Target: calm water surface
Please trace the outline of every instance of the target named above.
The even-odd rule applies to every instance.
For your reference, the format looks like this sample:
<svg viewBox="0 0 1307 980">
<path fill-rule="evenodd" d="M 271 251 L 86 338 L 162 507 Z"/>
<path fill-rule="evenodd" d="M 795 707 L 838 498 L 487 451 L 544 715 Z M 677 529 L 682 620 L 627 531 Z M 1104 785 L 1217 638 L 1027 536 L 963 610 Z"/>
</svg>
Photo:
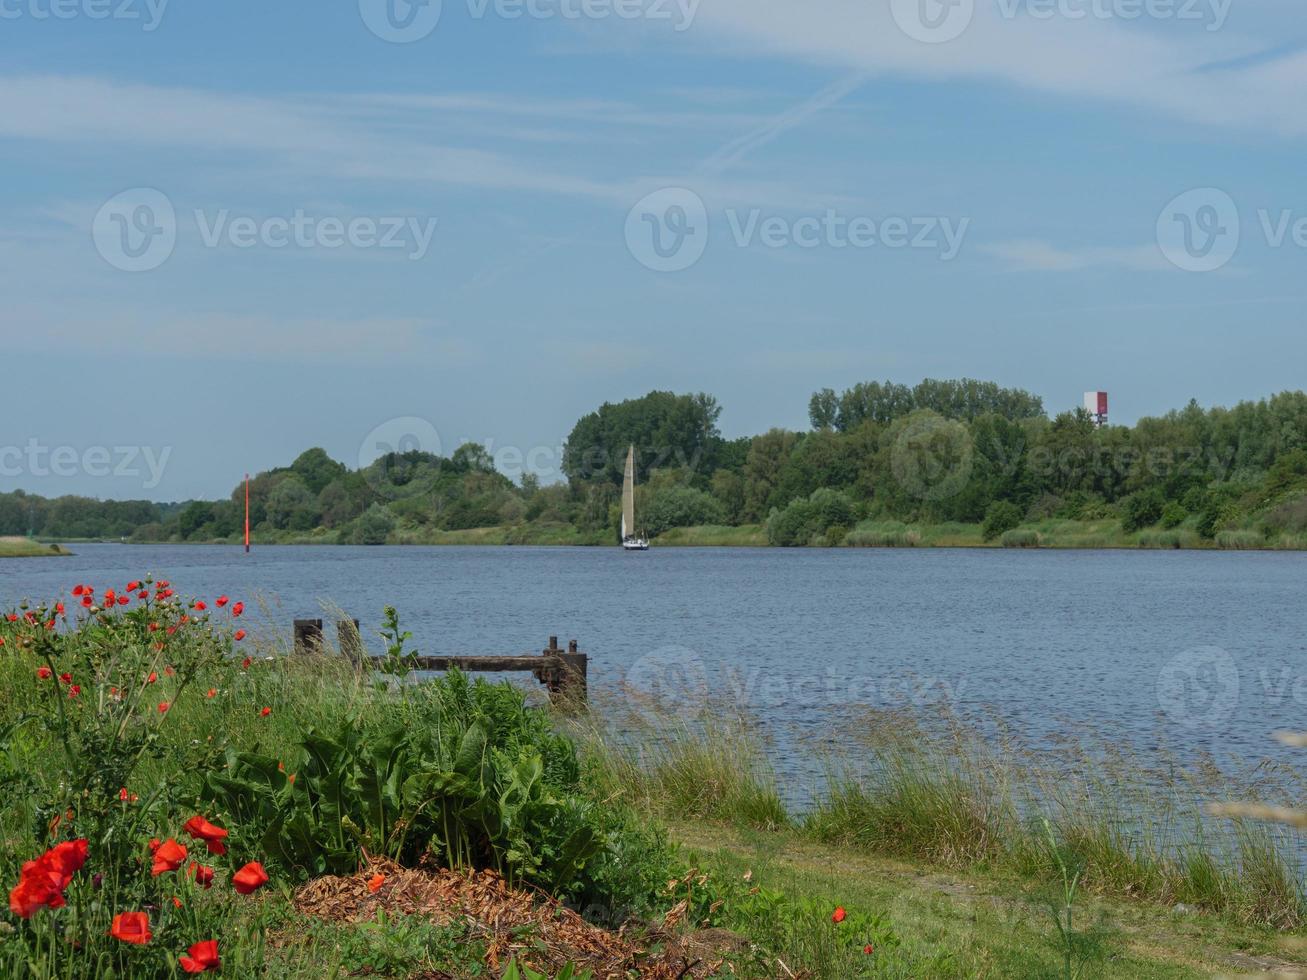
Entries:
<svg viewBox="0 0 1307 980">
<path fill-rule="evenodd" d="M 0 606 L 61 593 L 79 581 L 116 588 L 148 571 L 167 576 L 184 595 L 266 598 L 274 612 L 262 629 L 288 631 L 292 618 L 322 616 L 322 600 L 331 600 L 360 619 L 373 652 L 383 604 L 394 604 L 422 653 L 537 653 L 551 634 L 576 639 L 591 658 L 591 685 L 612 692 L 624 678 L 641 690 L 700 689 L 742 697 L 772 730 L 839 738 L 867 709 L 949 700 L 961 713 L 998 715 L 1025 739 L 1038 743 L 1090 726 L 1143 754 L 1163 744 L 1211 751 L 1219 757 L 1276 755 L 1272 732 L 1307 728 L 1307 554 L 1084 551 L 665 549 L 630 555 L 615 549 L 260 547 L 249 555 L 229 547 L 78 545 L 75 558 L 0 560 Z M 814 754 L 787 735 L 780 738 L 781 769 L 801 778 L 818 775 Z"/>
</svg>

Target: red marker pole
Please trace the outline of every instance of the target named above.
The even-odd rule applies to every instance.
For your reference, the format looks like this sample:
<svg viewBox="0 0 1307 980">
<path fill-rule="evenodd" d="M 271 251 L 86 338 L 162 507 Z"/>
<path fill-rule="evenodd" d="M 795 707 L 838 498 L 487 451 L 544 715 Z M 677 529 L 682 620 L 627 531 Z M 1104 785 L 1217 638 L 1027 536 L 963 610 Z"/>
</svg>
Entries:
<svg viewBox="0 0 1307 980">
<path fill-rule="evenodd" d="M 246 553 L 250 553 L 250 536 L 249 513 L 249 474 L 247 473 L 245 477 L 245 511 L 244 534 L 244 544 Z"/>
</svg>

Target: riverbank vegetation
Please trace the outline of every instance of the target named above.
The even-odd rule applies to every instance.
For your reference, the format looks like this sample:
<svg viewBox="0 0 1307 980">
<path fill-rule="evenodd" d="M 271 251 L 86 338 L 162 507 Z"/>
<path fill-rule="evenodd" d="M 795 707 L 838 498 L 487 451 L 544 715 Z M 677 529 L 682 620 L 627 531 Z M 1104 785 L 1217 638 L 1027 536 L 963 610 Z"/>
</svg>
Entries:
<svg viewBox="0 0 1307 980">
<path fill-rule="evenodd" d="M 721 408 L 711 396 L 658 392 L 601 408 L 577 421 L 563 449 L 555 482 L 501 469 L 525 455 L 514 450 L 496 459 L 475 443 L 461 445 L 447 458 L 415 450 L 388 454 L 355 471 L 312 448 L 288 466 L 257 474 L 251 485 L 252 528 L 260 543 L 611 544 L 616 540 L 622 467 L 628 444 L 637 446 L 637 513 L 655 543 L 805 546 L 1003 545 L 1028 547 L 1307 548 L 1307 393 L 1288 392 L 1229 408 L 1186 407 L 1130 426 L 1099 426 L 1082 408 L 1048 415 L 1038 397 L 983 381 L 926 381 L 914 386 L 875 382 L 813 394 L 807 432 L 774 429 L 753 437 L 726 439 L 717 428 Z M 238 486 L 229 499 L 162 504 L 0 494 L 0 534 L 28 534 L 63 540 L 107 538 L 137 541 L 239 541 L 245 494 Z"/>
<path fill-rule="evenodd" d="M 0 975 L 43 977 L 166 977 L 203 972 L 282 977 L 744 977 L 1203 976 L 1220 969 L 1286 965 L 1303 920 L 1303 897 L 1287 840 L 1249 821 L 1206 818 L 1180 804 L 1211 798 L 1211 785 L 1129 781 L 1099 755 L 1066 760 L 1046 786 L 1030 786 L 1039 768 L 1008 746 L 983 751 L 956 729 L 938 735 L 902 717 L 845 721 L 827 787 L 800 807 L 772 770 L 759 726 L 737 710 L 678 703 L 675 715 L 633 697 L 557 712 L 509 684 L 474 683 L 456 673 L 418 684 L 407 676 L 397 624 L 387 672 L 362 671 L 336 652 L 295 656 L 248 621 L 242 601 L 226 595 L 183 601 L 170 583 L 145 577 L 113 589 L 80 585 L 45 604 L 21 607 L 0 618 L 0 872 L 10 901 L 0 920 Z M 1266 792 L 1260 781 L 1223 789 Z M 1084 888 L 1068 895 L 1068 874 Z"/>
<path fill-rule="evenodd" d="M 68 550 L 57 544 L 44 543 L 21 537 L 0 537 L 0 558 L 24 557 L 63 556 L 70 554 Z"/>
</svg>

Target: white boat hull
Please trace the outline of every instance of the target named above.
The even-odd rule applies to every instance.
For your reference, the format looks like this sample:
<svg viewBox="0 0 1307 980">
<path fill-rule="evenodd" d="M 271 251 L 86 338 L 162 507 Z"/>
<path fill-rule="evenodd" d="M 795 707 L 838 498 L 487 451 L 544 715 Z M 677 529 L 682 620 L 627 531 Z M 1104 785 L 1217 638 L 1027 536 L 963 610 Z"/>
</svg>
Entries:
<svg viewBox="0 0 1307 980">
<path fill-rule="evenodd" d="M 622 543 L 623 549 L 627 551 L 645 551 L 649 550 L 649 545 L 648 541 L 638 538 L 627 538 Z"/>
</svg>

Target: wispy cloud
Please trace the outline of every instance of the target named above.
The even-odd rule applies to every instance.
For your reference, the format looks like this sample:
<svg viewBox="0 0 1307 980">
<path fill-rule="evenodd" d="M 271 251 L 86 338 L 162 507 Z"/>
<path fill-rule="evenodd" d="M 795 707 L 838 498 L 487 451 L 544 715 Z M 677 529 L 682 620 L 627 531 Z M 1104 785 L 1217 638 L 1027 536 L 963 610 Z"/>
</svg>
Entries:
<svg viewBox="0 0 1307 980">
<path fill-rule="evenodd" d="M 978 251 L 1002 260 L 1009 268 L 1019 271 L 1052 272 L 1068 272 L 1099 268 L 1108 268 L 1147 271 L 1175 271 L 1175 266 L 1169 263 L 1156 244 L 1132 246 L 1097 246 L 1073 248 L 1059 247 L 1043 240 L 1027 239 L 978 245 Z"/>
</svg>

